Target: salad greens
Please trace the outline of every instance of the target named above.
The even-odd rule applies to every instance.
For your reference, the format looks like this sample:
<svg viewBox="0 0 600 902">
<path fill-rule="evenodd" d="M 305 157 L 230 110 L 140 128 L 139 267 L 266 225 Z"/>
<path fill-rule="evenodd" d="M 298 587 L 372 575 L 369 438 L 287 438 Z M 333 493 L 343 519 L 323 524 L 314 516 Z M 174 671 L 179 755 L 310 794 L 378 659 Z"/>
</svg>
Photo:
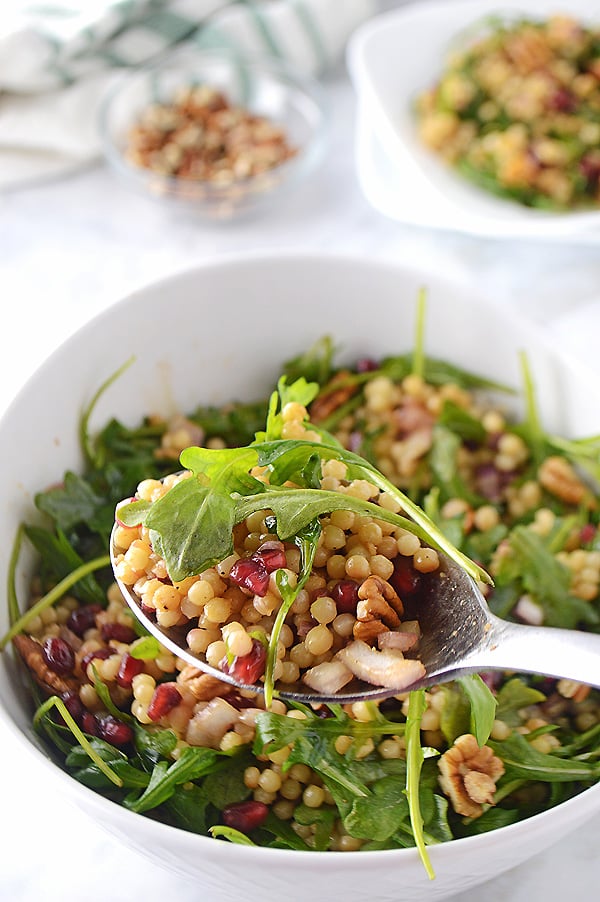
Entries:
<svg viewBox="0 0 600 902">
<path fill-rule="evenodd" d="M 227 750 L 181 744 L 177 731 L 154 723 L 140 723 L 94 668 L 96 692 L 107 714 L 130 727 L 131 739 L 122 749 L 85 730 L 59 695 L 40 700 L 33 720 L 59 764 L 77 780 L 127 808 L 187 830 L 233 842 L 307 851 L 332 849 L 332 837 L 341 829 L 366 851 L 417 846 L 430 878 L 433 874 L 426 846 L 498 828 L 553 805 L 595 783 L 600 776 L 600 717 L 585 727 L 578 726 L 575 707 L 542 678 L 507 676 L 491 688 L 479 677 L 464 677 L 438 688 L 439 729 L 428 730 L 425 719 L 431 698 L 423 689 L 406 698 L 366 706 L 359 719 L 350 707 L 289 705 L 296 718 L 270 709 L 256 714 L 254 739 Z M 145 524 L 174 581 L 195 574 L 229 556 L 234 526 L 256 511 L 270 511 L 278 537 L 295 542 L 300 552 L 300 573 L 295 587 L 282 569 L 275 576 L 283 600 L 267 644 L 266 706 L 272 697 L 277 644 L 286 615 L 312 571 L 322 515 L 338 509 L 349 509 L 407 529 L 454 559 L 477 579 L 495 578 L 489 605 L 502 616 L 510 616 L 525 593 L 543 608 L 547 624 L 600 628 L 599 599 L 587 603 L 572 591 L 567 567 L 557 556 L 573 547 L 574 535 L 584 550 L 600 551 L 597 506 L 570 507 L 545 493 L 542 502 L 555 513 L 554 525 L 544 536 L 529 529 L 534 513 L 512 514 L 503 496 L 490 498 L 484 485 L 468 478 L 458 461 L 465 447 L 486 447 L 489 437 L 476 414 L 448 397 L 435 422 L 426 463 L 428 477 L 399 487 L 377 469 L 379 431 L 361 434 L 360 454 L 345 448 L 332 432 L 352 416 L 359 431 L 367 384 L 376 377 L 400 381 L 412 373 L 434 387 L 451 383 L 469 392 L 506 389 L 423 353 L 422 327 L 415 352 L 388 358 L 357 372 L 335 368 L 333 342 L 327 337 L 288 364 L 269 400 L 197 410 L 191 417 L 206 433 L 236 447 L 186 449 L 180 461 L 190 473 L 153 504 L 138 500 L 119 506 L 118 519 L 128 525 Z M 88 466 L 83 474 L 66 473 L 63 483 L 37 495 L 36 505 L 47 517 L 47 525 L 20 527 L 11 561 L 8 599 L 11 627 L 0 647 L 19 634 L 39 614 L 68 592 L 83 605 L 105 603 L 111 574 L 106 553 L 116 504 L 132 496 L 139 481 L 171 472 L 174 461 L 156 454 L 168 424 L 149 418 L 132 430 L 113 420 L 94 438 L 88 433 L 93 404 L 114 379 L 108 379 L 84 414 L 80 432 Z M 438 757 L 466 732 L 490 747 L 505 767 L 491 805 L 484 805 L 480 818 L 458 815 L 438 782 Z M 298 798 L 291 821 L 273 804 L 261 824 L 245 832 L 224 823 L 223 811 L 252 800 L 246 770 L 279 759 L 282 780 L 299 764 L 308 768 L 325 791 L 325 803 L 314 809 Z M 557 454 L 596 477 L 600 471 L 598 437 L 577 442 L 547 435 L 540 424 L 531 377 L 524 362 L 526 421 L 507 430 L 522 438 L 532 453 L 511 478 L 517 487 L 534 478 L 537 466 L 548 454 Z M 317 489 L 323 461 L 343 461 L 351 478 L 365 479 L 398 501 L 406 517 L 351 496 Z M 310 425 L 322 441 L 284 439 L 282 435 L 282 408 L 290 401 L 313 406 L 343 386 L 346 400 Z M 40 552 L 40 600 L 21 615 L 14 582 L 18 556 L 25 540 Z M 156 639 L 144 634 L 130 647 L 131 658 L 152 663 L 162 652 Z M 499 520 L 488 530 L 473 529 L 467 511 L 495 505 Z M 558 715 L 544 726 L 527 727 L 529 712 L 539 713 L 560 703 Z M 464 502 L 464 512 L 448 516 L 445 506 L 451 498 Z M 494 728 L 498 721 L 507 728 L 503 739 Z M 394 745 L 394 755 L 381 752 L 386 742 Z"/>
</svg>

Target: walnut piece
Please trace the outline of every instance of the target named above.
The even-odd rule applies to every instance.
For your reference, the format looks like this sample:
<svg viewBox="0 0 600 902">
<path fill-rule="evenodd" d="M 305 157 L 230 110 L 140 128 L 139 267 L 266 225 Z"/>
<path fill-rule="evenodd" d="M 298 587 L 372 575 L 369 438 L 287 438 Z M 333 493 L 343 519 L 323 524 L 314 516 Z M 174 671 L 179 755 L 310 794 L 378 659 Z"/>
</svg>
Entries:
<svg viewBox="0 0 600 902">
<path fill-rule="evenodd" d="M 326 419 L 340 407 L 348 401 L 357 391 L 357 387 L 352 384 L 343 384 L 350 374 L 348 371 L 339 371 L 325 387 L 322 392 L 313 402 L 310 408 L 310 417 L 312 422 L 318 423 Z M 339 382 L 343 383 L 340 386 L 335 384 Z"/>
<path fill-rule="evenodd" d="M 541 485 L 551 494 L 568 504 L 577 505 L 581 504 L 590 494 L 584 483 L 578 476 L 571 464 L 565 458 L 558 456 L 550 456 L 544 460 L 538 471 L 538 479 Z"/>
<path fill-rule="evenodd" d="M 479 746 L 475 737 L 471 734 L 464 734 L 456 739 L 453 746 L 442 755 L 438 763 L 441 774 L 439 780 L 441 788 L 449 798 L 454 809 L 458 814 L 468 817 L 479 817 L 483 812 L 483 805 L 493 805 L 496 782 L 504 772 L 503 762 L 495 755 L 489 746 Z"/>
<path fill-rule="evenodd" d="M 203 672 L 191 665 L 187 665 L 180 673 L 177 679 L 178 684 L 189 691 L 197 701 L 211 701 L 213 698 L 226 696 L 232 692 L 232 686 L 229 684 L 209 674 Z"/>
</svg>

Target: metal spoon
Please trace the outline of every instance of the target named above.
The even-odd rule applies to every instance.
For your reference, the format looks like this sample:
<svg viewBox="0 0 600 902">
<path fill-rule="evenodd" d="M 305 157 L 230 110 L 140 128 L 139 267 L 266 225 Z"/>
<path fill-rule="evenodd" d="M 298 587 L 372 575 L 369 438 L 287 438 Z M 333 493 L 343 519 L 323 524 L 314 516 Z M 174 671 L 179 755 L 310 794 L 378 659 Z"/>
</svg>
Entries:
<svg viewBox="0 0 600 902">
<path fill-rule="evenodd" d="M 426 671 L 425 677 L 402 691 L 408 691 L 446 682 L 464 674 L 495 670 L 534 673 L 557 678 L 566 678 L 600 688 L 600 635 L 556 628 L 527 626 L 504 621 L 491 613 L 477 585 L 464 570 L 441 554 L 442 567 L 434 573 L 423 575 L 417 600 L 405 604 L 406 618 L 418 620 L 422 634 L 414 657 L 421 661 Z M 202 671 L 239 688 L 262 692 L 262 684 L 250 685 L 239 683 L 235 678 L 208 664 L 204 655 L 195 655 L 189 650 L 186 640 L 187 627 L 164 628 L 148 617 L 141 608 L 138 596 L 114 575 L 126 602 L 143 625 L 165 647 L 177 656 Z M 375 700 L 398 694 L 398 690 L 392 690 L 355 680 L 333 696 L 320 695 L 303 683 L 288 685 L 277 693 L 279 698 L 308 703 L 346 703 L 361 700 Z M 114 543 L 111 537 L 111 559 L 114 570 L 116 565 Z"/>
</svg>

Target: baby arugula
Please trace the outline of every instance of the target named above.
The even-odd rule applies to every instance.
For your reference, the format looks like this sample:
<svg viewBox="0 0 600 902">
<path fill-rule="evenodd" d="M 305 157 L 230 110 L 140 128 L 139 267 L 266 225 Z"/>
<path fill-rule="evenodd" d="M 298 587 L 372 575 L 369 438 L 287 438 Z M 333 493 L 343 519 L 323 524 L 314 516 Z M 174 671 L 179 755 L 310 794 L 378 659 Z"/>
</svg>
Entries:
<svg viewBox="0 0 600 902">
<path fill-rule="evenodd" d="M 474 578 L 489 582 L 489 576 L 477 565 L 454 547 L 427 515 L 368 461 L 343 447 L 325 431 L 320 434 L 321 441 L 281 438 L 281 410 L 290 400 L 305 405 L 318 389 L 302 379 L 288 387 L 282 379 L 271 399 L 266 431 L 249 446 L 233 449 L 188 448 L 181 453 L 180 462 L 191 473 L 156 502 L 137 500 L 118 507 L 118 519 L 127 526 L 144 525 L 149 529 L 152 545 L 164 558 L 169 575 L 175 583 L 215 565 L 233 552 L 233 528 L 256 511 L 270 511 L 276 519 L 277 534 L 283 540 L 292 540 L 320 516 L 342 509 L 381 520 L 414 533 L 425 543 L 447 555 Z M 346 464 L 348 479 L 366 480 L 393 498 L 405 512 L 405 516 L 350 495 L 318 488 L 315 476 L 324 461 L 336 460 Z"/>
</svg>

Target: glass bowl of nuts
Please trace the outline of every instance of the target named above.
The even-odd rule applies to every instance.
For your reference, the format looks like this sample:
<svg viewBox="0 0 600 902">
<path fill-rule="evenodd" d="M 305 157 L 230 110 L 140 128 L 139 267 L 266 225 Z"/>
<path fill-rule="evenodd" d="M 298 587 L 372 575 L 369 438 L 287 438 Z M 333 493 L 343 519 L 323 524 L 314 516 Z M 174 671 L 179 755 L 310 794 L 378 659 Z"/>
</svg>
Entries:
<svg viewBox="0 0 600 902">
<path fill-rule="evenodd" d="M 151 66 L 141 68 L 128 75 L 106 97 L 101 111 L 100 126 L 105 156 L 116 172 L 133 186 L 160 199 L 182 205 L 206 217 L 224 220 L 257 211 L 300 183 L 313 170 L 324 153 L 326 122 L 323 95 L 318 83 L 274 59 L 243 57 L 233 50 L 188 47 Z"/>
</svg>

